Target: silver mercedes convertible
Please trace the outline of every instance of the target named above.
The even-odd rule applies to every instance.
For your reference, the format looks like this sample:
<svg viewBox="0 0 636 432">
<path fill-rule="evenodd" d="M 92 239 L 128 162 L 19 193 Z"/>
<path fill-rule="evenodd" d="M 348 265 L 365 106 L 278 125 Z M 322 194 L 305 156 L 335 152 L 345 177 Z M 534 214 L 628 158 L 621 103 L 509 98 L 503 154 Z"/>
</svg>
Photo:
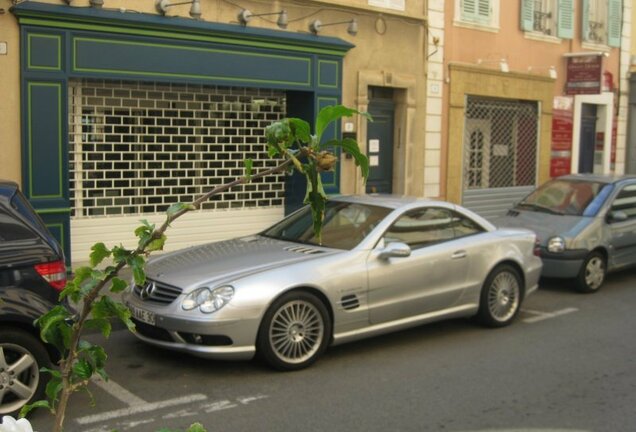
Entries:
<svg viewBox="0 0 636 432">
<path fill-rule="evenodd" d="M 332 344 L 339 344 L 447 318 L 475 316 L 488 327 L 506 326 L 514 320 L 525 297 L 537 288 L 542 264 L 538 257 L 535 233 L 521 229 L 498 230 L 489 222 L 468 210 L 446 202 L 392 197 L 357 196 L 332 198 L 327 203 L 321 239 L 314 237 L 310 208 L 303 208 L 257 235 L 197 246 L 160 256 L 148 263 L 146 285 L 133 285 L 124 295 L 124 301 L 132 312 L 137 329 L 136 336 L 147 343 L 212 359 L 250 359 L 256 354 L 277 370 L 294 370 L 309 366 Z"/>
</svg>

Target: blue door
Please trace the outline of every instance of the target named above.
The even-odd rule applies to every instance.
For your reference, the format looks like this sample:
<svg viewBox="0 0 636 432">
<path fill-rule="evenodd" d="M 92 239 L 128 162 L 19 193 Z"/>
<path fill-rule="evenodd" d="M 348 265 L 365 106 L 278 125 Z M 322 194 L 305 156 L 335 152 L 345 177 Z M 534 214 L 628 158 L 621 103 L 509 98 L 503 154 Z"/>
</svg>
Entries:
<svg viewBox="0 0 636 432">
<path fill-rule="evenodd" d="M 368 123 L 367 137 L 368 135 L 367 149 L 370 165 L 369 176 L 366 185 L 366 193 L 393 193 L 392 181 L 393 169 L 393 150 L 394 116 L 395 108 L 392 99 L 384 98 L 373 98 L 373 92 L 371 92 L 372 96 L 369 105 L 369 112 L 373 118 L 373 121 Z"/>
<path fill-rule="evenodd" d="M 581 130 L 579 146 L 579 160 L 578 173 L 594 173 L 594 159 L 596 136 L 597 106 L 593 104 L 582 104 L 581 125 Z"/>
</svg>

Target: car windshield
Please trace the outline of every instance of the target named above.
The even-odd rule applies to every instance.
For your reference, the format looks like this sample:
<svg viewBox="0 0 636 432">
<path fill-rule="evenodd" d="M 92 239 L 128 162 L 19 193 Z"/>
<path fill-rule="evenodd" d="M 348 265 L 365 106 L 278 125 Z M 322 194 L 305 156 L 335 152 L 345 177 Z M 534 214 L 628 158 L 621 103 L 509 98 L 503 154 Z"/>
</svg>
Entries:
<svg viewBox="0 0 636 432">
<path fill-rule="evenodd" d="M 558 179 L 547 182 L 529 195 L 516 206 L 520 209 L 563 215 L 586 216 L 595 216 L 611 191 L 613 186 L 604 183 L 588 181 Z"/>
<path fill-rule="evenodd" d="M 306 206 L 260 234 L 270 238 L 308 244 L 319 245 L 338 249 L 351 250 L 358 244 L 370 233 L 372 229 L 390 213 L 391 209 L 378 206 L 336 201 L 328 201 L 326 205 L 324 221 L 322 229 L 322 239 L 320 243 L 314 233 L 310 207 Z"/>
</svg>

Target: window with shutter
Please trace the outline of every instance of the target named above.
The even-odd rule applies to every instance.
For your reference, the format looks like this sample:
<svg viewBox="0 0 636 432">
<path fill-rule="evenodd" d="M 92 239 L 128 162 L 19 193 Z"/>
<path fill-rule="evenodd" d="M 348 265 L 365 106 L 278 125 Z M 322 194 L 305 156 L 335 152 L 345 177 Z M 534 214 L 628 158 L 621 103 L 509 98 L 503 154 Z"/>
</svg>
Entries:
<svg viewBox="0 0 636 432">
<path fill-rule="evenodd" d="M 557 34 L 558 37 L 566 39 L 572 39 L 574 35 L 574 0 L 559 0 L 558 5 L 558 11 Z"/>
<path fill-rule="evenodd" d="M 622 7 L 622 0 L 583 0 L 583 6 L 582 39 L 587 42 L 618 47 L 620 42 Z"/>
<path fill-rule="evenodd" d="M 521 26 L 522 30 L 549 36 L 555 36 L 557 33 L 558 0 L 522 0 L 521 5 Z"/>
<path fill-rule="evenodd" d="M 458 6 L 459 13 L 456 16 L 456 20 L 466 23 L 489 26 L 496 26 L 495 13 L 496 12 L 499 0 L 456 0 L 456 6 Z"/>
</svg>

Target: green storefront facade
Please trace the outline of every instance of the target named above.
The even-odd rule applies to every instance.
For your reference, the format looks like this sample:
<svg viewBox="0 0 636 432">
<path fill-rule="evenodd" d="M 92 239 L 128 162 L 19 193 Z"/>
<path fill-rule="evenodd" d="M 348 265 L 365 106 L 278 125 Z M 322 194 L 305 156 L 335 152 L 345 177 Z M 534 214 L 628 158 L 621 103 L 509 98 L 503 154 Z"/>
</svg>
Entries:
<svg viewBox="0 0 636 432">
<path fill-rule="evenodd" d="M 70 255 L 70 217 L 72 204 L 69 197 L 69 118 L 68 97 L 69 81 L 79 79 L 108 79 L 275 89 L 286 92 L 287 115 L 312 120 L 320 107 L 340 102 L 342 97 L 343 56 L 354 46 L 340 39 L 292 32 L 263 29 L 138 13 L 130 13 L 94 8 L 83 8 L 28 2 L 23 2 L 11 8 L 20 25 L 21 51 L 22 184 L 25 194 Z M 304 192 L 304 185 L 293 177 L 284 185 L 287 209 L 298 206 Z M 337 193 L 339 189 L 339 174 L 337 170 L 324 178 L 327 193 Z M 333 138 L 341 132 L 335 125 L 324 137 Z"/>
</svg>

